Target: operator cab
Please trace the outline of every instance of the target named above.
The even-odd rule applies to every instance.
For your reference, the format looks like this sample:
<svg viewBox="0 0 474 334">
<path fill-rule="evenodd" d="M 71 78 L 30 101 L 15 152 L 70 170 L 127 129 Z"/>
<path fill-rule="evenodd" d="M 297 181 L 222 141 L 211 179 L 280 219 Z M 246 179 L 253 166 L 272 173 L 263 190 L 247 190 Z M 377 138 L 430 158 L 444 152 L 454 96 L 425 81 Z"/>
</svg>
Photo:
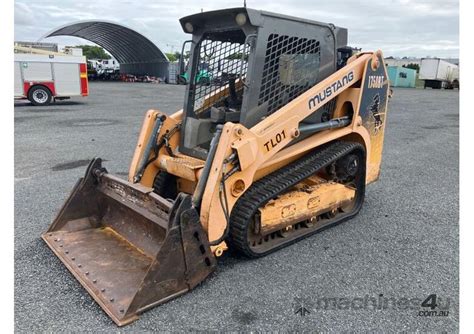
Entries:
<svg viewBox="0 0 474 334">
<path fill-rule="evenodd" d="M 188 79 L 183 111 L 183 128 L 179 150 L 183 153 L 202 159 L 206 158 L 210 143 L 217 126 L 229 122 L 239 123 L 250 128 L 285 105 L 311 87 L 336 71 L 338 66 L 337 59 L 338 49 L 347 44 L 347 30 L 328 24 L 245 8 L 235 8 L 196 14 L 179 19 L 183 30 L 192 35 L 191 48 L 187 72 Z M 306 122 L 320 122 L 323 116 L 316 112 Z"/>
</svg>

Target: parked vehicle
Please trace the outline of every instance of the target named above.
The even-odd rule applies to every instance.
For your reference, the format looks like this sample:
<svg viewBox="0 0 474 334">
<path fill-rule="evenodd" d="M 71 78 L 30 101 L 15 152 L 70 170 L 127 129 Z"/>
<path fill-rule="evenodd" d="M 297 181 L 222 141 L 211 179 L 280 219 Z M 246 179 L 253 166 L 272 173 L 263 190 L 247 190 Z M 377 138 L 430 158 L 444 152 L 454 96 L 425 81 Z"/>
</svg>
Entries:
<svg viewBox="0 0 474 334">
<path fill-rule="evenodd" d="M 112 59 L 104 59 L 106 60 L 98 59 L 87 59 L 88 72 L 88 76 L 89 80 L 98 80 L 107 81 L 112 80 L 110 81 L 120 80 L 120 64 L 116 60 Z"/>
<path fill-rule="evenodd" d="M 49 104 L 54 100 L 67 99 L 73 96 L 88 96 L 88 84 L 86 60 L 85 56 L 76 56 L 51 54 L 47 55 L 39 54 L 24 54 L 16 53 L 14 60 L 14 94 L 15 98 L 24 98 L 30 100 L 33 105 L 40 106 L 44 106 Z"/>
<path fill-rule="evenodd" d="M 443 60 L 438 58 L 422 58 L 420 67 L 419 78 L 420 79 L 424 80 L 424 88 L 430 87 L 436 89 L 444 88 L 447 89 L 459 88 L 459 67 L 456 65 Z"/>
<path fill-rule="evenodd" d="M 179 60 L 178 68 L 178 72 L 176 75 L 176 82 L 179 84 L 186 85 L 189 81 L 188 64 L 190 63 L 185 63 L 185 57 L 184 57 L 186 46 L 192 42 L 190 41 L 185 41 L 183 44 L 182 49 Z M 212 80 L 212 75 L 209 71 L 209 65 L 205 62 L 199 63 L 198 73 L 195 79 L 195 84 L 210 85 Z"/>
<path fill-rule="evenodd" d="M 206 70 L 200 69 L 196 77 L 195 82 L 197 84 L 210 85 L 211 81 L 211 74 Z M 187 84 L 189 80 L 189 75 L 187 71 L 179 75 L 178 82 L 181 84 Z"/>
</svg>

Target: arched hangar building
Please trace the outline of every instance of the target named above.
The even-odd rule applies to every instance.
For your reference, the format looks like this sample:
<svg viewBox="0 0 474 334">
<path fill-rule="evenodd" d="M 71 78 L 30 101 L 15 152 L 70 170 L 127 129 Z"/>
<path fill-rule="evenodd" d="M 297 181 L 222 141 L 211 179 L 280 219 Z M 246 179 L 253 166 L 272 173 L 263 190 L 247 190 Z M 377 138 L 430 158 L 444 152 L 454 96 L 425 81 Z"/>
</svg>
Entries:
<svg viewBox="0 0 474 334">
<path fill-rule="evenodd" d="M 72 36 L 82 38 L 92 42 L 102 47 L 110 53 L 120 64 L 120 69 L 121 73 L 140 75 L 150 75 L 166 79 L 168 79 L 169 60 L 166 56 L 156 45 L 143 35 L 125 26 L 112 22 L 91 20 L 93 21 L 81 21 L 65 25 L 54 30 L 44 35 L 41 39 L 56 36 Z"/>
</svg>

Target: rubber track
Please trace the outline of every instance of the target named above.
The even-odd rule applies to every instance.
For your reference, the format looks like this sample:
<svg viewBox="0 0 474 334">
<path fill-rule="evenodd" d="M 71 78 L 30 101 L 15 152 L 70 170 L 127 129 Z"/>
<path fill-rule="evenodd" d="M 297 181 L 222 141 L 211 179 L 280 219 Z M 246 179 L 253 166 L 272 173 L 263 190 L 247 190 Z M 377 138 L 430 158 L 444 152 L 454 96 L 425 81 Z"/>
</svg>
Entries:
<svg viewBox="0 0 474 334">
<path fill-rule="evenodd" d="M 247 256 L 252 258 L 262 256 L 298 240 L 299 238 L 277 246 L 275 248 L 263 253 L 256 253 L 251 250 L 248 244 L 247 237 L 248 225 L 258 209 L 269 201 L 298 183 L 314 174 L 321 169 L 352 151 L 356 149 L 365 149 L 362 145 L 352 142 L 337 141 L 326 145 L 306 155 L 302 158 L 268 175 L 253 183 L 249 189 L 238 200 L 231 213 L 229 242 L 232 247 Z"/>
</svg>

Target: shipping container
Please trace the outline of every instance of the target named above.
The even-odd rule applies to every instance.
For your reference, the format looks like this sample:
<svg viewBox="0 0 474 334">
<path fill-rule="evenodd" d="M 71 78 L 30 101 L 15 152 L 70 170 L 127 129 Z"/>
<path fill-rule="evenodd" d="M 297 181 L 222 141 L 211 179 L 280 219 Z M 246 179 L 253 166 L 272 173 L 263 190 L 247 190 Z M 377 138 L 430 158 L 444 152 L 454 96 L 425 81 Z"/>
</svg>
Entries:
<svg viewBox="0 0 474 334">
<path fill-rule="evenodd" d="M 394 87 L 398 87 L 415 88 L 416 76 L 416 70 L 403 67 L 399 66 L 387 66 L 387 70 L 390 82 L 390 86 Z"/>
<path fill-rule="evenodd" d="M 440 59 L 438 58 L 422 58 L 420 68 L 420 73 L 419 78 L 425 81 L 425 87 L 438 88 L 446 88 L 450 89 L 459 87 L 459 67 L 456 65 Z"/>
<path fill-rule="evenodd" d="M 72 96 L 88 96 L 88 84 L 86 58 L 83 56 L 59 55 L 53 54 L 46 55 L 40 54 L 24 54 L 16 53 L 14 57 L 14 94 L 15 98 L 24 98 L 28 99 L 35 105 L 48 105 L 51 101 L 59 99 L 66 99 Z"/>
</svg>

